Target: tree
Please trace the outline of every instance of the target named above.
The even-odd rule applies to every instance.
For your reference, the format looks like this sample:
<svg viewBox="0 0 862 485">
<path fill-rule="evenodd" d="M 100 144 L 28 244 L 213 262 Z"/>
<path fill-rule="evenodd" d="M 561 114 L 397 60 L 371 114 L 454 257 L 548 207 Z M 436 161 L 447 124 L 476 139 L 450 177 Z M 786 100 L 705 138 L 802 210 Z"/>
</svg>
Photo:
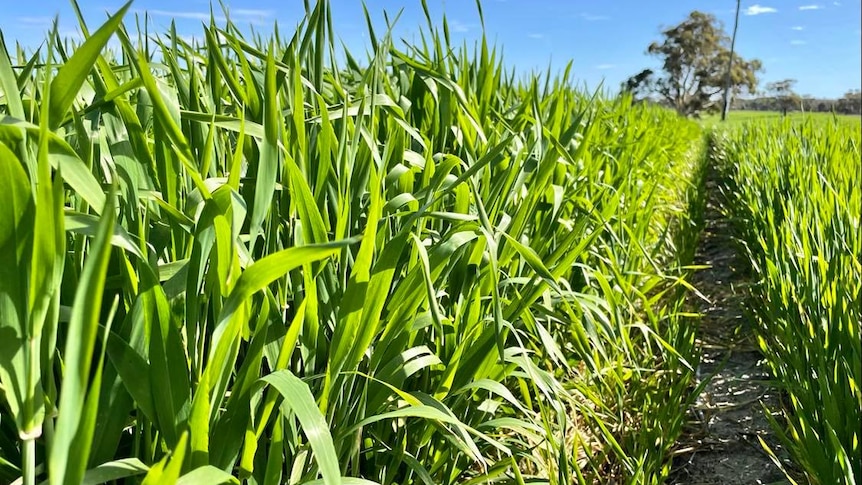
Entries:
<svg viewBox="0 0 862 485">
<path fill-rule="evenodd" d="M 732 65 L 729 77 L 731 90 L 735 94 L 746 90 L 752 94 L 757 86 L 756 74 L 761 68 L 761 62 L 755 59 L 748 61 L 729 50 L 730 39 L 725 33 L 721 24 L 713 15 L 693 10 L 688 18 L 678 25 L 662 32 L 664 40 L 650 45 L 646 52 L 662 60 L 662 71 L 657 74 L 649 68 L 623 82 L 622 89 L 638 97 L 654 97 L 685 115 L 696 115 L 703 111 L 712 111 L 720 108 L 722 88 L 725 84 L 728 66 Z"/>
<path fill-rule="evenodd" d="M 848 114 L 858 114 L 862 113 L 862 91 L 858 90 L 849 90 L 843 97 L 837 100 L 836 105 L 836 109 L 839 113 Z"/>
<path fill-rule="evenodd" d="M 768 92 L 770 92 L 775 99 L 783 115 L 787 114 L 788 110 L 791 110 L 800 105 L 801 101 L 801 97 L 793 91 L 793 87 L 797 81 L 794 79 L 785 79 L 785 80 L 768 83 L 766 87 Z"/>
</svg>

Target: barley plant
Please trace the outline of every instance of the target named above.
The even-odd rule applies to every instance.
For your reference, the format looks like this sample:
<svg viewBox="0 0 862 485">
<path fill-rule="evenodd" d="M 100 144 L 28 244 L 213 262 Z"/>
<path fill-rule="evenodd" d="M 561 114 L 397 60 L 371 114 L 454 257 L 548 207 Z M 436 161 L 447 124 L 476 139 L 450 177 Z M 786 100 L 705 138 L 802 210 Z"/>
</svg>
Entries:
<svg viewBox="0 0 862 485">
<path fill-rule="evenodd" d="M 809 484 L 858 484 L 862 478 L 862 446 L 860 440 L 862 417 L 862 345 L 859 338 L 862 321 L 862 233 L 859 226 L 862 209 L 862 175 L 860 171 L 860 144 L 862 137 L 858 126 L 836 121 L 828 124 L 779 122 L 750 124 L 730 133 L 719 149 L 726 174 L 727 208 L 757 281 L 753 290 L 754 312 L 758 325 L 759 343 L 783 396 L 783 410 L 766 410 L 774 429 Z"/>
<path fill-rule="evenodd" d="M 51 33 L 35 52 L 0 40 L 0 72 L 0 482 L 247 484 L 660 483 L 670 469 L 670 453 L 692 396 L 696 321 L 685 309 L 700 187 L 700 127 L 666 110 L 575 90 L 571 69 L 523 76 L 505 67 L 500 50 L 481 39 L 473 45 L 452 45 L 446 21 L 436 22 L 424 4 L 427 25 L 416 44 L 397 43 L 375 23 L 366 11 L 371 49 L 361 57 L 336 45 L 329 1 L 311 3 L 294 33 L 249 34 L 229 20 L 207 22 L 198 40 L 149 30 L 145 16 L 131 21 L 128 4 L 92 31 L 75 5 L 84 39 L 78 44 Z"/>
</svg>

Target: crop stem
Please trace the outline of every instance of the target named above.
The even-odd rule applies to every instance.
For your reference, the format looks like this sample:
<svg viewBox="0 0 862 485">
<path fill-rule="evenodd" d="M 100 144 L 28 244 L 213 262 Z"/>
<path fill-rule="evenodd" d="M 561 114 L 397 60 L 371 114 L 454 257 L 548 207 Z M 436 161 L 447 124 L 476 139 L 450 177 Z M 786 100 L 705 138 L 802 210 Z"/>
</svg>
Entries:
<svg viewBox="0 0 862 485">
<path fill-rule="evenodd" d="M 35 439 L 33 438 L 23 440 L 23 460 L 24 464 L 23 473 L 23 485 L 35 485 L 36 466 L 35 451 Z"/>
</svg>

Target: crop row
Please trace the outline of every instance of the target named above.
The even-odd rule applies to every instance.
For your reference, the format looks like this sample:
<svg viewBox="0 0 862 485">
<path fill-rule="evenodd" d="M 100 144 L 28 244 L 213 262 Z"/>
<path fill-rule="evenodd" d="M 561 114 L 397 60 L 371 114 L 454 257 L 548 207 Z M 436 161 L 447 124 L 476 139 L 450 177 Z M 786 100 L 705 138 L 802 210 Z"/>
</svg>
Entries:
<svg viewBox="0 0 862 485">
<path fill-rule="evenodd" d="M 862 418 L 862 344 L 859 339 L 862 322 L 862 234 L 859 217 L 862 210 L 862 175 L 860 171 L 860 128 L 841 123 L 756 122 L 731 132 L 718 148 L 725 177 L 726 207 L 756 280 L 752 295 L 760 345 L 784 398 L 782 410 L 767 410 L 778 436 L 811 484 L 858 484 L 862 473 L 862 446 L 859 441 Z"/>
<path fill-rule="evenodd" d="M 451 46 L 445 19 L 439 28 L 427 13 L 428 27 L 417 45 L 396 46 L 387 32 L 368 31 L 372 49 L 365 61 L 335 50 L 328 1 L 318 1 L 291 37 L 248 38 L 231 22 L 205 24 L 203 40 L 188 42 L 174 32 L 131 35 L 121 21 L 128 5 L 95 31 L 79 46 L 62 41 L 54 31 L 38 52 L 0 52 L 0 481 L 72 483 L 117 479 L 155 483 L 425 483 L 657 483 L 668 474 L 670 449 L 681 429 L 696 360 L 693 319 L 684 311 L 686 267 L 693 251 L 700 171 L 700 128 L 662 109 L 584 94 L 573 88 L 570 72 L 522 77 L 505 70 L 499 51 L 482 40 L 474 46 Z M 105 49 L 113 35 L 120 47 Z"/>
</svg>

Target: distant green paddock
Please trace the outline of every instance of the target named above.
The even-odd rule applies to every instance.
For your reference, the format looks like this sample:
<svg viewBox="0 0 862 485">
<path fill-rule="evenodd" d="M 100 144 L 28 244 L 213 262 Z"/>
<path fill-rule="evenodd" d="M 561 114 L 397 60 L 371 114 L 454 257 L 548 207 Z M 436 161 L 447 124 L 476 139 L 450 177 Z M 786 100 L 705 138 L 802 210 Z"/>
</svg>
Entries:
<svg viewBox="0 0 862 485">
<path fill-rule="evenodd" d="M 729 126 L 737 126 L 749 121 L 772 119 L 779 119 L 783 116 L 780 112 L 770 111 L 730 111 L 725 123 Z M 787 116 L 795 120 L 799 120 L 812 119 L 826 121 L 830 120 L 834 117 L 843 123 L 854 124 L 857 126 L 862 126 L 862 118 L 857 115 L 833 115 L 832 113 L 816 112 L 805 113 L 801 112 L 791 112 Z M 710 128 L 721 125 L 720 114 L 712 114 L 704 117 L 700 123 L 706 128 Z"/>
</svg>

